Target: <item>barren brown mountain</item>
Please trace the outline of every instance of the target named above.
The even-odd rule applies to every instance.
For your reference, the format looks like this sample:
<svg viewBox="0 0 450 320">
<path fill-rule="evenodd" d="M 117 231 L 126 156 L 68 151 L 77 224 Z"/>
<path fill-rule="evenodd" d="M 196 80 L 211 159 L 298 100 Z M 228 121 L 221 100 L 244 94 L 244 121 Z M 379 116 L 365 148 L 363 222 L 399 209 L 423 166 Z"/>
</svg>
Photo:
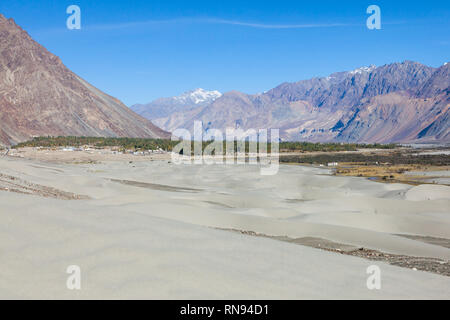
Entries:
<svg viewBox="0 0 450 320">
<path fill-rule="evenodd" d="M 49 52 L 34 40 L 11 19 L 7 19 L 0 13 L 0 144 L 9 145 L 29 139 L 33 136 L 65 136 L 69 135 L 78 136 L 135 137 L 162 138 L 168 138 L 169 134 L 135 113 L 118 100 L 104 93 L 91 85 L 69 70 L 58 57 Z"/>
<path fill-rule="evenodd" d="M 450 143 L 449 109 L 450 103 L 450 87 L 449 64 L 434 68 L 412 61 L 399 62 L 377 67 L 373 66 L 360 68 L 352 71 L 335 73 L 327 77 L 310 79 L 292 83 L 284 83 L 264 93 L 254 95 L 250 95 L 235 91 L 225 93 L 207 105 L 197 106 L 187 105 L 168 115 L 137 109 L 138 113 L 149 118 L 157 125 L 170 132 L 180 127 L 192 130 L 194 121 L 202 121 L 205 129 L 216 128 L 223 130 L 227 127 L 249 129 L 279 128 L 282 140 L 357 142 L 378 142 L 382 143 L 397 142 L 427 142 Z M 160 99 L 146 106 L 157 110 Z"/>
</svg>

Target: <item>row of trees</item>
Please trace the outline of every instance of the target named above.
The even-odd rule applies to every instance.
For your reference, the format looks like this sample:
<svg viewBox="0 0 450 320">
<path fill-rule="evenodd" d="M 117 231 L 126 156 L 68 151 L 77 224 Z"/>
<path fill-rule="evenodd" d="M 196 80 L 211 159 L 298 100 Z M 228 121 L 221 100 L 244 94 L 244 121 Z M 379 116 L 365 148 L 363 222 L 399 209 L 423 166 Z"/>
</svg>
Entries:
<svg viewBox="0 0 450 320">
<path fill-rule="evenodd" d="M 36 137 L 29 141 L 17 144 L 14 148 L 29 147 L 43 147 L 47 148 L 60 147 L 65 147 L 70 146 L 75 147 L 90 146 L 98 148 L 111 147 L 117 147 L 128 150 L 155 150 L 160 148 L 164 150 L 171 150 L 172 148 L 178 142 L 173 142 L 169 140 L 157 139 L 135 138 L 124 138 L 102 137 L 89 137 L 62 136 L 58 137 Z"/>
<path fill-rule="evenodd" d="M 14 148 L 27 147 L 48 147 L 46 148 L 71 146 L 73 147 L 90 146 L 98 148 L 111 147 L 118 147 L 127 150 L 155 150 L 160 148 L 166 151 L 171 151 L 180 142 L 160 139 L 132 138 L 93 137 L 59 136 L 61 137 L 36 137 L 29 141 L 18 144 Z M 397 146 L 394 144 L 355 144 L 333 143 L 288 142 L 279 142 L 279 148 L 281 152 L 304 152 L 321 151 L 325 152 L 340 151 L 354 151 L 358 149 L 365 148 L 391 149 Z M 205 140 L 202 144 L 203 149 L 212 142 Z M 248 140 L 246 143 L 246 151 L 250 150 Z M 226 143 L 224 140 L 223 145 L 223 150 L 226 150 Z M 271 151 L 271 146 L 269 142 L 267 150 Z M 190 150 L 194 150 L 194 141 Z"/>
</svg>

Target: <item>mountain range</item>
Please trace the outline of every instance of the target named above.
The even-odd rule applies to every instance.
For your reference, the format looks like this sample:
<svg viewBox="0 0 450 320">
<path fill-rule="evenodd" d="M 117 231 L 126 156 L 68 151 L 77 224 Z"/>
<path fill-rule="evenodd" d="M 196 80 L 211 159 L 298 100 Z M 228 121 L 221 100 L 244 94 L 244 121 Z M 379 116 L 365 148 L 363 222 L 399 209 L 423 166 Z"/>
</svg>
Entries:
<svg viewBox="0 0 450 320">
<path fill-rule="evenodd" d="M 247 129 L 280 129 L 280 139 L 297 141 L 390 143 L 395 142 L 450 142 L 449 114 L 450 90 L 449 63 L 435 68 L 411 61 L 388 64 L 380 67 L 370 66 L 293 83 L 284 83 L 263 93 L 251 94 L 235 91 L 225 93 L 196 89 L 176 97 L 159 99 L 144 105 L 134 105 L 130 109 L 117 99 L 99 90 L 68 69 L 60 59 L 35 41 L 11 19 L 7 19 L 0 13 L 0 145 L 12 145 L 36 136 L 88 136 L 170 138 L 170 133 L 179 128 L 193 129 L 194 121 L 202 121 L 205 131 L 212 128 L 224 130 L 229 127 Z"/>
<path fill-rule="evenodd" d="M 434 68 L 412 61 L 399 62 L 378 67 L 372 66 L 364 67 L 351 71 L 334 73 L 327 77 L 314 78 L 293 83 L 284 83 L 270 90 L 260 94 L 247 94 L 237 91 L 214 95 L 200 104 L 194 104 L 191 100 L 178 97 L 160 99 L 146 105 L 136 105 L 131 108 L 165 130 L 173 132 L 176 128 L 184 128 L 192 131 L 194 121 L 202 121 L 205 131 L 212 128 L 224 130 L 228 127 L 246 129 L 280 129 L 280 136 L 283 140 L 323 142 L 335 141 L 342 142 L 380 143 L 401 142 L 450 142 L 449 115 L 450 83 L 449 64 L 445 64 L 438 68 Z M 181 97 L 189 96 L 192 92 L 181 95 Z"/>
<path fill-rule="evenodd" d="M 27 140 L 34 136 L 91 136 L 126 137 L 170 138 L 170 134 L 153 125 L 150 121 L 133 112 L 119 100 L 104 93 L 87 82 L 69 70 L 58 57 L 49 52 L 42 46 L 35 41 L 11 19 L 7 19 L 0 13 L 0 144 L 10 145 Z"/>
</svg>

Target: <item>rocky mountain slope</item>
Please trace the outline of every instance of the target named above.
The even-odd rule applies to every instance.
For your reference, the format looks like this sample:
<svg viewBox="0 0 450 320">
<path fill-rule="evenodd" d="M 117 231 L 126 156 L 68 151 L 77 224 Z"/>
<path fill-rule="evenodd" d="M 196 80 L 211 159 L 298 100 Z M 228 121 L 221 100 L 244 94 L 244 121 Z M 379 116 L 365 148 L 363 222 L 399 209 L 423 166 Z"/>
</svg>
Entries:
<svg viewBox="0 0 450 320">
<path fill-rule="evenodd" d="M 247 129 L 279 128 L 282 140 L 365 142 L 424 142 L 433 141 L 450 142 L 449 117 L 449 92 L 450 80 L 448 63 L 437 69 L 410 61 L 377 67 L 373 66 L 360 68 L 349 72 L 334 73 L 327 77 L 310 79 L 293 83 L 285 83 L 262 94 L 250 95 L 235 91 L 226 93 L 212 102 L 206 105 L 181 109 L 162 116 L 156 115 L 147 115 L 154 123 L 167 130 L 172 131 L 178 128 L 192 129 L 194 120 L 203 121 L 204 129 L 217 128 L 223 130 L 227 127 Z M 151 104 L 157 109 L 158 100 Z"/>
<path fill-rule="evenodd" d="M 11 19 L 7 19 L 0 13 L 0 144 L 9 145 L 29 139 L 34 136 L 57 136 L 61 135 L 90 136 L 149 137 L 169 137 L 168 133 L 155 126 L 148 120 L 136 114 L 118 100 L 102 92 L 82 79 L 65 67 L 59 58 L 49 52 L 35 41 Z"/>
</svg>

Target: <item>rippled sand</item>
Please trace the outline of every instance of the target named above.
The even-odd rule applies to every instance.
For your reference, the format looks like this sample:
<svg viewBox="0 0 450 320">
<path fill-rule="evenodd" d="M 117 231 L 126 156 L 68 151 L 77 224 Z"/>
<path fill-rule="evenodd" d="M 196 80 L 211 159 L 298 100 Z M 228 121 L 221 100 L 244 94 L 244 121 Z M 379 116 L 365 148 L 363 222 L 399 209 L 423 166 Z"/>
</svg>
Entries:
<svg viewBox="0 0 450 320">
<path fill-rule="evenodd" d="M 235 299 L 258 298 L 292 299 L 297 298 L 450 298 L 450 277 L 390 265 L 385 262 L 374 261 L 275 239 L 281 237 L 292 239 L 323 239 L 327 242 L 396 255 L 437 259 L 444 263 L 450 259 L 450 249 L 439 242 L 424 241 L 424 239 L 450 239 L 450 187 L 425 185 L 415 187 L 401 184 L 383 184 L 360 178 L 331 176 L 327 169 L 282 165 L 277 176 L 261 176 L 258 167 L 246 165 L 175 165 L 166 160 L 146 162 L 113 161 L 85 164 L 65 164 L 13 158 L 0 158 L 0 173 L 32 185 L 39 185 L 66 194 L 83 196 L 78 199 L 68 200 L 0 189 L 0 298 L 231 298 Z M 82 269 L 82 290 L 72 292 L 66 288 L 66 267 L 77 264 Z M 366 268 L 373 264 L 379 265 L 382 273 L 382 290 L 368 290 Z"/>
</svg>

